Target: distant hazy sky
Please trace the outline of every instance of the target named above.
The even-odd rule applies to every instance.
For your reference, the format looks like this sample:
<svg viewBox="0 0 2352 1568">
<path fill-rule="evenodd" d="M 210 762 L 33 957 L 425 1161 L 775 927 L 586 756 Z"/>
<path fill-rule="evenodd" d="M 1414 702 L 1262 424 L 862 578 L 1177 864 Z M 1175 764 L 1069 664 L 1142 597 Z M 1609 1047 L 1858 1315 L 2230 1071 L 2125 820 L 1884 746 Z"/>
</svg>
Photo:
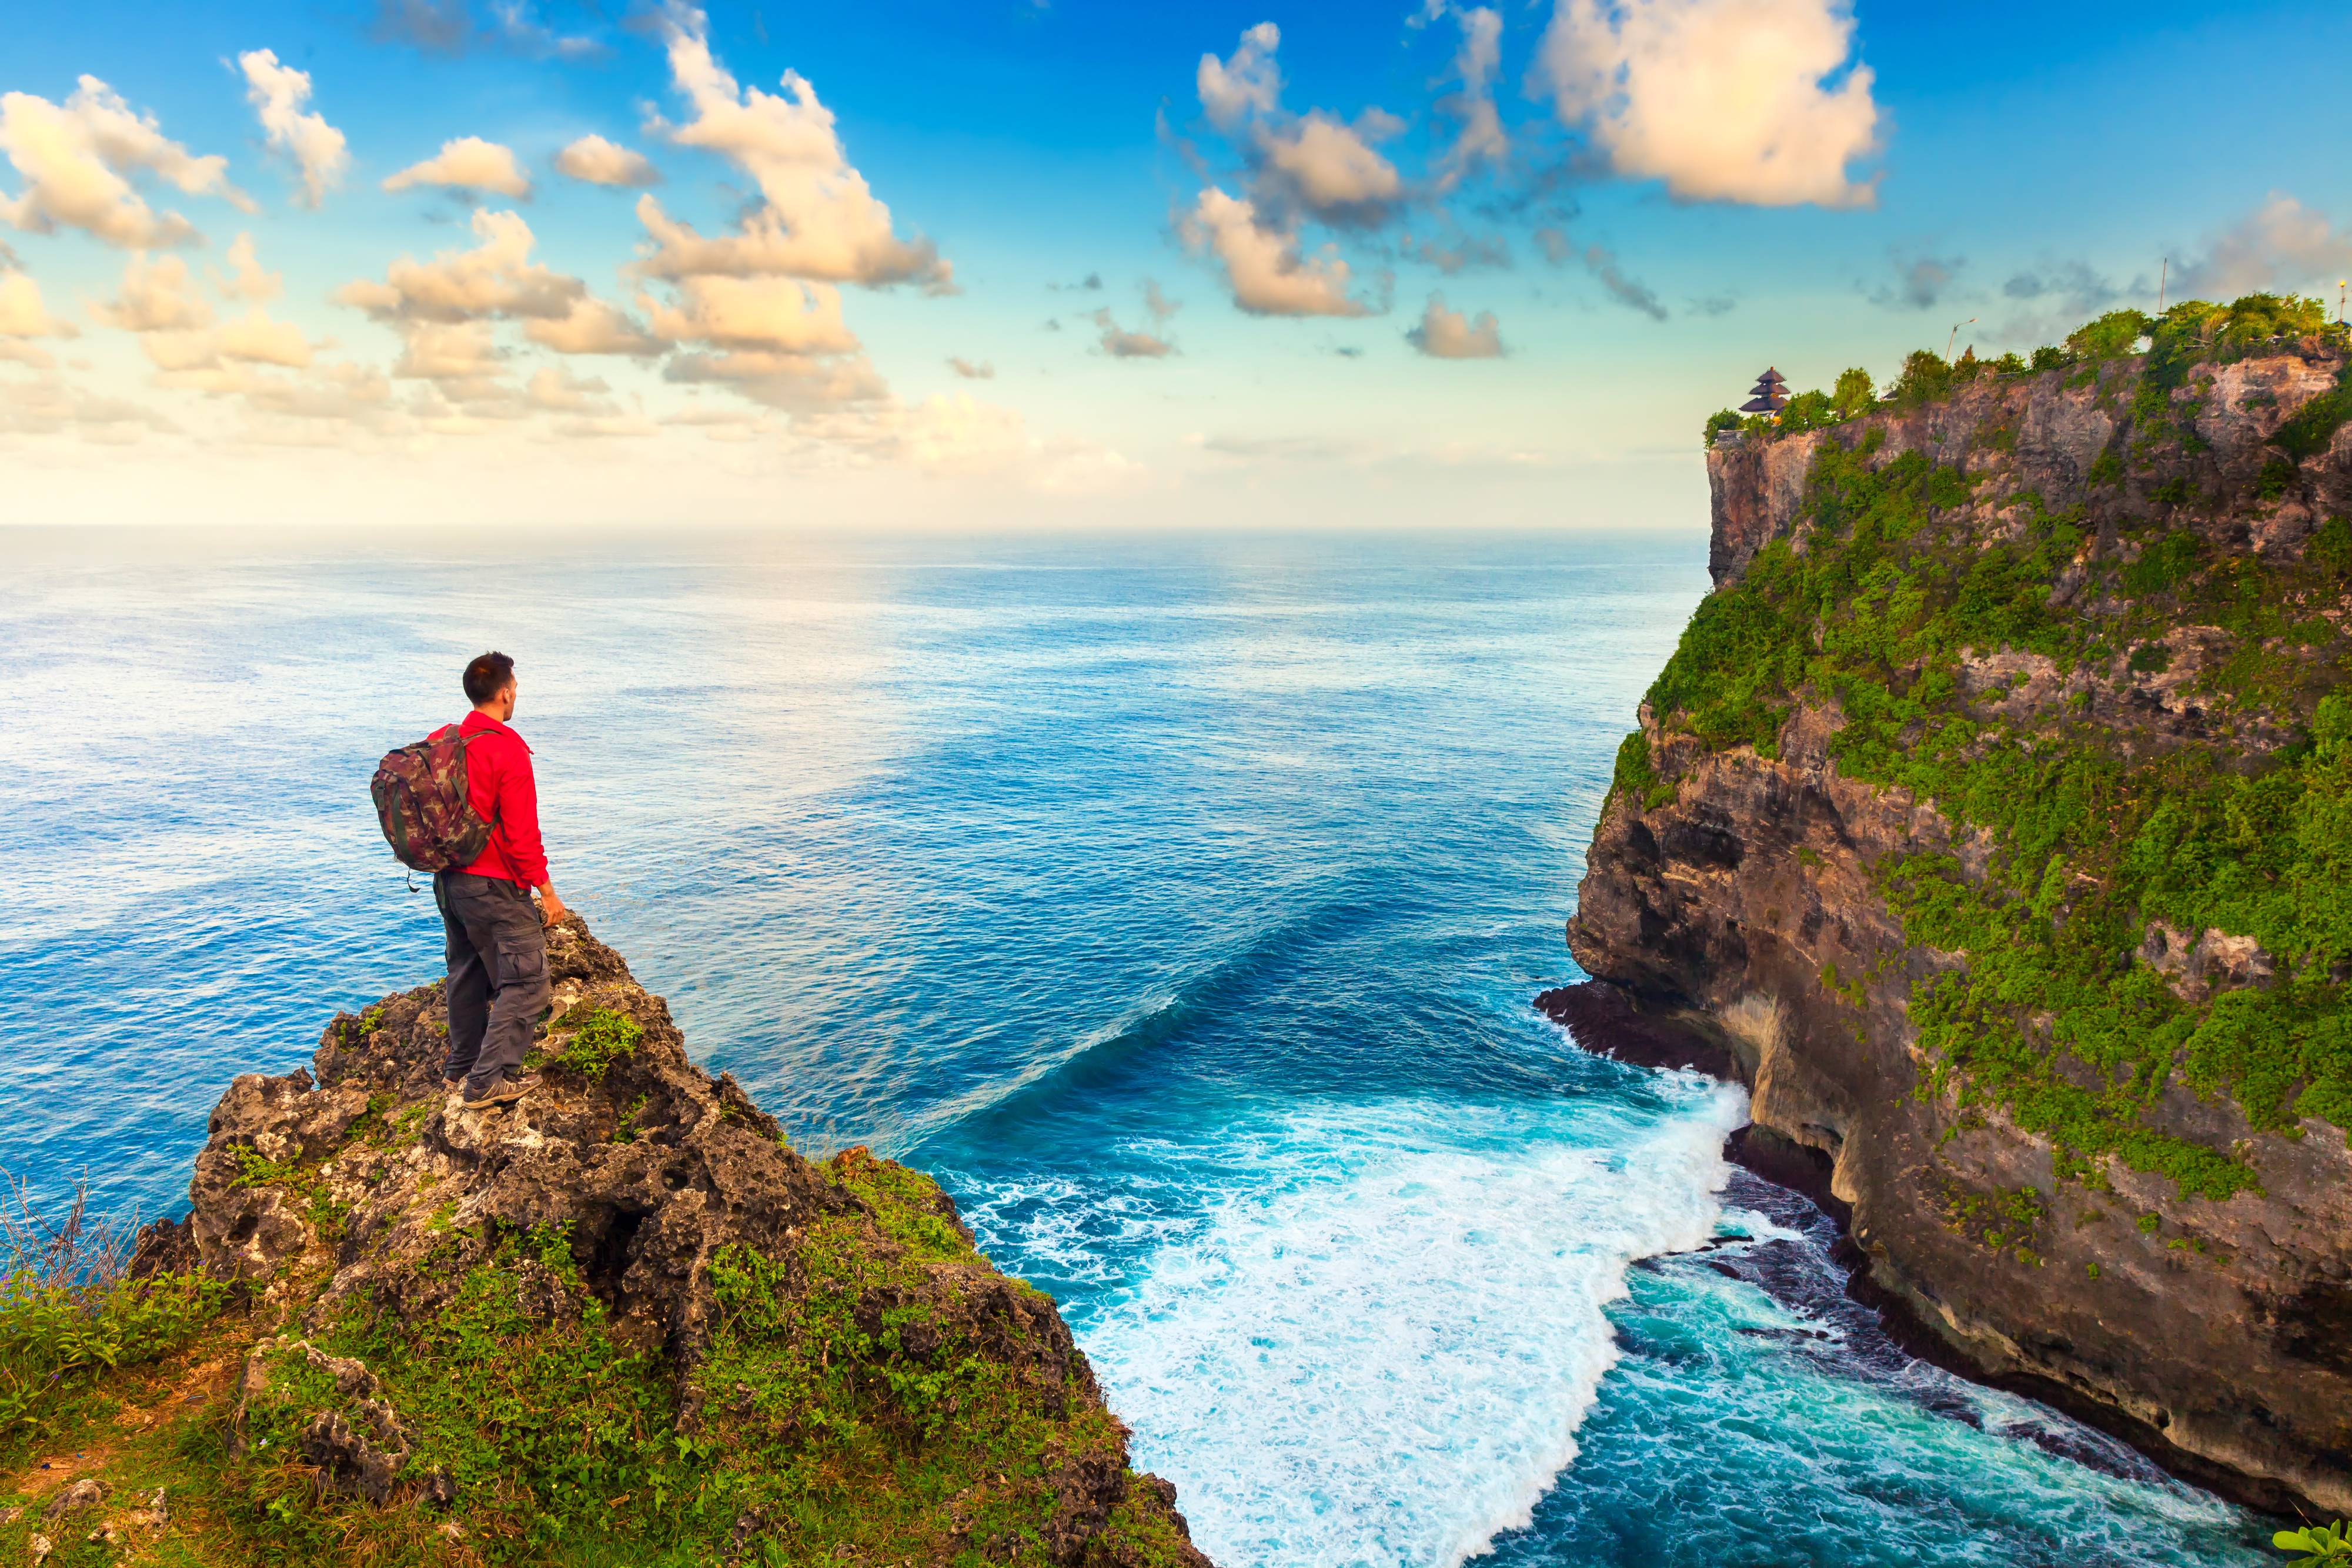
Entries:
<svg viewBox="0 0 2352 1568">
<path fill-rule="evenodd" d="M 1958 336 L 1984 351 L 2029 347 L 2116 303 L 2151 305 L 2168 256 L 2171 296 L 2325 287 L 2352 270 L 2352 14 L 2339 4 L 2242 9 L 2096 3 L 1850 7 L 1834 0 L 1140 5 L 1088 0 L 632 6 L 627 0 L 262 0 L 162 6 L 101 3 L 14 8 L 0 83 L 0 522 L 864 528 L 1698 526 L 1706 501 L 1696 431 L 1770 361 L 1801 389 Z"/>
</svg>

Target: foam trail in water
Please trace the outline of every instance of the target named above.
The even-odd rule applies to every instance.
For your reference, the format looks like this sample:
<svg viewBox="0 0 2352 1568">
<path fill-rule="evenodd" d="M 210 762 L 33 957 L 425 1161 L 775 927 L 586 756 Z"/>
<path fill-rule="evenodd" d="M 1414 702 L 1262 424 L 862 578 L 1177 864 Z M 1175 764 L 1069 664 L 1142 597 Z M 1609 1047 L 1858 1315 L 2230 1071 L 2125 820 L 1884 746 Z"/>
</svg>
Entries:
<svg viewBox="0 0 2352 1568">
<path fill-rule="evenodd" d="M 1663 1112 L 1588 1101 L 1502 1106 L 1412 1101 L 1319 1107 L 1219 1132 L 1215 1143 L 1152 1150 L 1154 1166 L 1181 1182 L 1195 1218 L 1179 1232 L 1124 1226 L 1143 1247 L 1128 1281 L 1081 1323 L 1080 1334 L 1116 1409 L 1137 1428 L 1137 1462 L 1174 1479 L 1197 1541 L 1216 1561 L 1278 1568 L 1446 1568 L 1485 1550 L 1496 1531 L 1529 1523 L 1532 1506 L 1578 1452 L 1574 1435 L 1616 1354 L 1603 1304 L 1622 1295 L 1631 1259 L 1699 1245 L 1715 1227 L 1724 1134 L 1745 1118 L 1743 1094 L 1694 1079 L 1663 1084 L 1675 1107 Z M 1071 1227 L 1031 1194 L 1011 1250 L 1034 1240 L 1070 1267 Z M 1003 1205 L 982 1199 L 973 1216 L 985 1233 Z"/>
</svg>

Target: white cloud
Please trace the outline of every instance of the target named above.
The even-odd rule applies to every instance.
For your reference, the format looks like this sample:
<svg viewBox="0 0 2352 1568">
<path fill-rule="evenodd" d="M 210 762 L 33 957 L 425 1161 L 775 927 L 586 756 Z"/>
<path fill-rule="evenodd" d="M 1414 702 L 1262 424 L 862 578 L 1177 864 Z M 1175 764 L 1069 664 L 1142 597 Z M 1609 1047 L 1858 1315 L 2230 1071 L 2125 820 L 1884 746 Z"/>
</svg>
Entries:
<svg viewBox="0 0 2352 1568">
<path fill-rule="evenodd" d="M 79 335 L 79 329 L 72 324 L 51 316 L 47 309 L 37 281 L 23 272 L 0 271 L 0 361 L 14 361 L 46 370 L 55 366 L 54 355 L 25 340 L 43 337 L 71 338 Z"/>
<path fill-rule="evenodd" d="M 947 361 L 952 371 L 961 378 L 975 380 L 989 380 L 994 378 L 995 371 L 992 362 L 983 361 L 976 363 L 951 355 Z"/>
<path fill-rule="evenodd" d="M 300 172 L 302 190 L 296 199 L 300 204 L 316 209 L 327 191 L 339 183 L 351 163 L 345 136 L 317 113 L 302 111 L 313 89 L 309 73 L 280 64 L 272 50 L 261 49 L 240 54 L 237 59 L 248 84 L 247 96 L 266 133 L 269 147 L 293 159 Z"/>
<path fill-rule="evenodd" d="M 220 398 L 238 398 L 250 412 L 272 421 L 294 421 L 322 427 L 337 424 L 381 430 L 391 428 L 391 382 L 381 370 L 341 362 L 320 365 L 299 376 L 271 372 L 245 362 L 226 362 L 155 377 L 158 384 Z M 302 437 L 304 444 L 331 443 L 340 433 Z M 246 431 L 247 437 L 276 442 L 267 428 Z"/>
<path fill-rule="evenodd" d="M 559 172 L 591 184 L 619 187 L 643 187 L 660 183 L 662 176 L 643 154 L 592 133 L 569 143 L 556 156 L 552 164 Z"/>
<path fill-rule="evenodd" d="M 526 400 L 532 407 L 542 411 L 588 414 L 609 414 L 617 411 L 610 400 L 611 387 L 601 378 L 578 379 L 567 367 L 543 366 L 535 371 L 525 391 Z"/>
<path fill-rule="evenodd" d="M 831 111 L 821 104 L 812 85 L 793 70 L 782 75 L 783 97 L 740 86 L 710 55 L 702 13 L 675 5 L 662 22 L 673 76 L 696 111 L 694 120 L 669 131 L 672 141 L 719 153 L 758 183 L 765 205 L 744 218 L 741 236 L 705 241 L 683 225 L 669 225 L 652 197 L 642 198 L 637 211 L 657 241 L 657 250 L 639 266 L 647 276 L 676 277 L 703 272 L 738 275 L 773 273 L 816 280 L 878 285 L 915 280 L 936 291 L 952 290 L 951 269 L 928 240 L 902 241 L 894 234 L 889 212 L 846 159 Z"/>
<path fill-rule="evenodd" d="M 562 353 L 576 355 L 622 355 L 648 358 L 667 351 L 668 344 L 646 331 L 643 325 L 618 307 L 592 297 L 583 297 L 574 301 L 569 314 L 559 318 L 529 319 L 524 326 L 525 336 L 535 343 Z"/>
<path fill-rule="evenodd" d="M 2263 205 L 2209 238 L 2207 255 L 2175 271 L 2177 298 L 2202 297 L 2223 302 L 2247 292 L 2289 288 L 2352 272 L 2352 235 L 2333 226 L 2326 215 L 2283 192 L 2273 191 Z"/>
<path fill-rule="evenodd" d="M 1213 54 L 1202 55 L 1196 74 L 1197 95 L 1211 120 L 1223 129 L 1232 130 L 1254 115 L 1271 115 L 1276 110 L 1282 83 L 1274 56 L 1279 43 L 1279 30 L 1274 22 L 1263 22 L 1244 31 L 1232 57 L 1222 61 Z"/>
<path fill-rule="evenodd" d="M 391 370 L 393 378 L 433 382 L 436 392 L 457 404 L 467 418 L 519 418 L 524 410 L 503 370 L 508 355 L 496 345 L 493 324 L 485 320 L 449 322 L 421 320 L 403 323 L 404 351 Z M 428 403 L 427 413 L 437 418 L 449 412 Z"/>
<path fill-rule="evenodd" d="M 283 274 L 263 271 L 258 263 L 255 244 L 249 233 L 240 233 L 227 249 L 226 258 L 231 270 L 226 276 L 216 270 L 209 270 L 214 287 L 226 298 L 242 298 L 259 303 L 274 298 L 283 290 Z"/>
<path fill-rule="evenodd" d="M 1127 331 L 1118 326 L 1108 308 L 1091 312 L 1091 318 L 1101 329 L 1100 347 L 1113 358 L 1164 358 L 1179 350 L 1160 332 Z M 1167 298 L 1153 279 L 1145 278 L 1142 285 L 1146 308 L 1157 329 L 1164 329 L 1166 323 L 1181 309 L 1181 303 Z"/>
<path fill-rule="evenodd" d="M 1663 322 L 1670 314 L 1654 290 L 1625 272 L 1615 254 L 1597 243 L 1580 248 L 1560 230 L 1547 226 L 1536 229 L 1531 237 L 1554 265 L 1580 262 L 1618 302 Z"/>
<path fill-rule="evenodd" d="M 213 310 L 201 293 L 184 259 L 168 255 L 151 262 L 142 252 L 129 258 L 116 298 L 108 304 L 92 304 L 89 311 L 100 323 L 137 333 L 176 331 L 206 327 L 213 321 Z"/>
<path fill-rule="evenodd" d="M 665 379 L 681 384 L 719 384 L 765 406 L 799 413 L 814 413 L 855 404 L 880 402 L 889 394 L 887 383 L 864 355 L 825 356 L 756 350 L 731 350 L 716 353 L 682 353 L 673 358 L 664 369 Z"/>
<path fill-rule="evenodd" d="M 1510 142 L 1502 127 L 1494 94 L 1495 78 L 1499 69 L 1502 19 L 1498 11 L 1483 6 L 1456 12 L 1462 37 L 1454 67 L 1462 85 L 1460 92 L 1440 99 L 1436 107 L 1459 120 L 1460 128 L 1439 172 L 1438 188 L 1450 189 L 1480 163 L 1498 163 L 1507 157 Z"/>
<path fill-rule="evenodd" d="M 127 444 L 150 433 L 174 433 L 179 427 L 164 414 L 129 401 L 89 395 L 71 386 L 61 374 L 51 373 L 26 382 L 0 382 L 0 434 L 72 434 L 100 444 Z"/>
<path fill-rule="evenodd" d="M 657 423 L 666 426 L 703 429 L 709 440 L 737 443 L 757 440 L 769 432 L 776 422 L 772 414 L 732 407 L 709 407 L 692 402 L 685 409 L 661 417 Z"/>
<path fill-rule="evenodd" d="M 669 340 L 701 342 L 719 349 L 772 350 L 797 354 L 835 354 L 855 352 L 861 345 L 843 322 L 839 290 L 822 284 L 803 284 L 787 277 L 742 278 L 719 276 L 697 276 L 679 280 L 677 302 L 669 306 L 647 300 L 652 334 Z"/>
<path fill-rule="evenodd" d="M 345 363 L 326 366 L 308 378 L 257 377 L 245 389 L 247 398 L 257 409 L 291 418 L 362 420 L 377 417 L 392 398 L 389 379 L 379 370 Z"/>
<path fill-rule="evenodd" d="M 791 430 L 800 450 L 835 465 L 906 466 L 940 477 L 991 480 L 1011 486 L 1057 492 L 1097 492 L 1129 483 L 1139 473 L 1139 466 L 1110 449 L 1083 442 L 1042 440 L 1032 434 L 1019 413 L 960 392 L 936 395 L 914 405 L 893 403 L 793 421 Z"/>
<path fill-rule="evenodd" d="M 1871 97 L 1873 71 L 1849 60 L 1855 23 L 1845 0 L 1628 0 L 1606 8 L 1593 0 L 1559 0 L 1537 67 L 1564 123 L 1585 126 L 1621 175 L 1661 179 L 1675 198 L 1782 205 L 1860 206 L 1874 202 L 1874 184 L 1849 180 L 1846 165 L 1877 150 L 1879 110 Z"/>
<path fill-rule="evenodd" d="M 1349 294 L 1351 276 L 1348 263 L 1329 253 L 1310 261 L 1301 256 L 1297 235 L 1265 228 L 1259 223 L 1254 204 L 1213 186 L 1202 192 L 1194 208 L 1181 222 L 1182 237 L 1195 249 L 1211 251 L 1223 266 L 1236 305 L 1253 314 L 1355 316 L 1368 314 L 1368 308 Z"/>
<path fill-rule="evenodd" d="M 224 358 L 299 368 L 307 367 L 312 360 L 312 350 L 296 325 L 273 319 L 257 307 L 242 318 L 223 324 L 216 330 L 217 349 Z"/>
<path fill-rule="evenodd" d="M 1404 183 L 1395 166 L 1370 145 L 1402 131 L 1403 122 L 1375 109 L 1366 110 L 1352 125 L 1318 110 L 1298 118 L 1285 114 L 1278 104 L 1282 83 L 1274 57 L 1280 34 L 1271 22 L 1248 29 L 1230 60 L 1203 56 L 1196 78 L 1201 102 L 1211 121 L 1243 145 L 1254 173 L 1248 193 L 1261 212 L 1286 228 L 1302 210 L 1328 224 L 1377 227 L 1404 193 Z"/>
<path fill-rule="evenodd" d="M 452 323 L 414 322 L 404 333 L 404 350 L 393 372 L 397 378 L 460 381 L 498 375 L 503 355 L 496 346 L 491 324 L 482 321 L 463 321 Z"/>
<path fill-rule="evenodd" d="M 496 37 L 509 48 L 528 55 L 575 62 L 597 59 L 609 52 L 602 42 L 585 35 L 561 35 L 538 18 L 530 0 L 491 0 L 490 9 L 498 23 Z M 593 5 L 586 8 L 591 16 L 599 15 Z"/>
<path fill-rule="evenodd" d="M 21 272 L 0 272 L 0 338 L 29 339 L 42 337 L 71 338 L 78 335 L 78 328 L 47 313 L 37 282 L 30 276 Z"/>
<path fill-rule="evenodd" d="M 1353 128 L 1317 110 L 1290 125 L 1259 129 L 1258 153 L 1279 192 L 1325 222 L 1376 226 L 1403 193 L 1403 183 L 1395 166 L 1369 144 L 1372 135 L 1392 133 L 1397 124 L 1376 110 L 1366 115 L 1361 125 Z"/>
<path fill-rule="evenodd" d="M 534 240 L 527 223 L 516 213 L 477 209 L 471 227 L 483 243 L 474 250 L 441 252 L 429 265 L 405 256 L 389 266 L 384 283 L 363 279 L 342 286 L 331 298 L 365 311 L 374 319 L 456 323 L 495 317 L 552 320 L 571 317 L 587 293 L 583 281 L 528 261 Z"/>
<path fill-rule="evenodd" d="M 591 440 L 657 437 L 661 433 L 661 424 L 643 414 L 614 412 L 602 414 L 570 417 L 555 421 L 549 428 L 554 436 L 568 440 Z"/>
<path fill-rule="evenodd" d="M 240 319 L 215 325 L 215 312 L 184 259 L 170 254 L 152 260 L 142 252 L 130 257 L 114 299 L 89 307 L 93 317 L 104 324 L 137 334 L 143 351 L 163 374 L 160 384 L 210 390 L 209 383 L 196 372 L 218 372 L 229 361 L 269 364 L 301 370 L 310 364 L 314 350 L 296 325 L 273 319 L 257 306 Z"/>
<path fill-rule="evenodd" d="M 1435 236 L 1414 237 L 1407 234 L 1402 242 L 1406 253 L 1433 266 L 1449 277 L 1477 267 L 1507 268 L 1512 265 L 1511 253 L 1507 241 L 1500 235 L 1456 235 L 1450 244 Z M 1543 236 L 1555 231 L 1538 228 L 1534 235 L 1540 246 L 1544 242 Z"/>
<path fill-rule="evenodd" d="M 1101 329 L 1100 345 L 1104 351 L 1114 358 L 1163 358 L 1176 351 L 1171 343 L 1152 333 L 1125 330 L 1118 326 L 1109 309 L 1104 308 L 1091 313 L 1091 318 Z"/>
<path fill-rule="evenodd" d="M 436 155 L 395 172 L 382 182 L 382 188 L 391 193 L 424 185 L 460 191 L 493 193 L 520 200 L 530 198 L 533 186 L 509 147 L 471 136 L 446 141 Z"/>
<path fill-rule="evenodd" d="M 101 80 L 85 74 L 63 106 L 21 91 L 0 95 L 0 145 L 25 184 L 15 198 L 0 193 L 0 219 L 27 232 L 52 233 L 60 225 L 80 229 L 111 245 L 139 249 L 185 243 L 199 237 L 191 224 L 175 212 L 158 215 L 136 192 L 127 175 L 147 172 L 192 195 L 215 195 L 249 212 L 253 203 L 226 180 L 226 158 L 217 155 L 195 156 L 163 136 L 154 117 L 135 112 Z"/>
<path fill-rule="evenodd" d="M 1445 307 L 1441 294 L 1431 295 L 1421 321 L 1405 334 L 1407 340 L 1426 356 L 1446 359 L 1481 359 L 1500 357 L 1504 351 L 1496 318 L 1491 312 L 1483 312 L 1474 319 Z"/>
<path fill-rule="evenodd" d="M 218 368 L 226 361 L 271 364 L 298 370 L 310 366 L 314 350 L 297 326 L 273 319 L 257 306 L 243 318 L 205 330 L 168 329 L 142 333 L 142 346 L 162 371 L 186 371 Z"/>
</svg>

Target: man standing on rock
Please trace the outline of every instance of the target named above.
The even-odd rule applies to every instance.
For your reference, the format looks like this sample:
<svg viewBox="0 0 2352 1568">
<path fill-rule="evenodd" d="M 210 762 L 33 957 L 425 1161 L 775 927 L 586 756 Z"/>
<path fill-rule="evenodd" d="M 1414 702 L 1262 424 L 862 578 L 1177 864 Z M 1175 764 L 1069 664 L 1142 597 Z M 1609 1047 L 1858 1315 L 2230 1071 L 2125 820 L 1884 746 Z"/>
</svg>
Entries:
<svg viewBox="0 0 2352 1568">
<path fill-rule="evenodd" d="M 509 1104 L 525 1092 L 520 1070 L 551 993 L 544 931 L 562 918 L 566 909 L 552 885 L 539 827 L 535 783 L 529 747 L 508 725 L 515 708 L 518 685 L 511 658 L 493 651 L 471 660 L 463 674 L 464 690 L 474 709 L 461 722 L 469 803 L 493 829 L 483 852 L 470 866 L 435 874 L 436 899 L 445 924 L 449 1052 L 442 1076 L 453 1090 L 461 1084 L 466 1106 Z"/>
</svg>

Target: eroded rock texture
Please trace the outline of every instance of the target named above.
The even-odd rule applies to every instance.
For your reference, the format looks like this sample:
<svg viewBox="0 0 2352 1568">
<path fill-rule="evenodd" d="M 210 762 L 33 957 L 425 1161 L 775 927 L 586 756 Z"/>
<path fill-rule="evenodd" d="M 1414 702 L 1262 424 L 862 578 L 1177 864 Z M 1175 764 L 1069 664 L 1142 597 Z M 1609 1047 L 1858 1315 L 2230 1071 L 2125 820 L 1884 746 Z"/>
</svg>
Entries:
<svg viewBox="0 0 2352 1568">
<path fill-rule="evenodd" d="M 703 1386 L 718 1300 L 713 1268 L 727 1249 L 749 1249 L 774 1267 L 777 1291 L 805 1294 L 813 1268 L 839 1268 L 846 1248 L 890 1281 L 858 1298 L 840 1343 L 877 1359 L 871 1385 L 929 1368 L 942 1346 L 996 1364 L 1071 1432 L 1060 1471 L 996 1481 L 999 1518 L 1005 1490 L 1032 1489 L 1032 1530 L 963 1542 L 1009 1563 L 1041 1550 L 1055 1568 L 1208 1564 L 1188 1543 L 1171 1485 L 1129 1469 L 1123 1430 L 1106 1414 L 1093 1374 L 1050 1301 L 980 1260 L 950 1202 L 926 1181 L 853 1150 L 823 1171 L 787 1147 L 778 1126 L 726 1074 L 713 1079 L 691 1063 L 667 1009 L 575 915 L 550 934 L 554 1004 L 536 1089 L 509 1109 L 468 1109 L 439 1080 L 446 1016 L 437 986 L 397 995 L 330 1025 L 310 1071 L 236 1078 L 217 1105 L 191 1184 L 192 1215 L 149 1230 L 136 1270 L 202 1269 L 240 1281 L 287 1325 L 253 1349 L 239 1385 L 231 1458 L 249 1458 L 248 1428 L 267 1427 L 316 1469 L 320 1490 L 380 1505 L 467 1508 L 449 1473 L 420 1461 L 421 1432 L 401 1396 L 364 1362 L 310 1343 L 353 1325 L 429 1327 L 483 1267 L 499 1270 L 530 1320 L 576 1325 L 589 1311 L 616 1343 L 655 1355 L 674 1382 L 677 1432 L 719 1443 L 753 1427 L 788 1457 L 793 1428 L 764 1426 L 749 1385 Z M 937 1224 L 945 1244 L 925 1252 L 894 1239 L 843 1170 L 909 1194 L 887 1225 Z M 635 1028 L 599 1074 L 574 1061 L 577 1038 L 600 1016 Z M 754 1561 L 760 1537 L 790 1526 L 784 1511 L 749 1510 L 735 1524 L 729 1560 Z M 569 1268 L 540 1262 L 550 1235 L 568 1237 Z M 813 1266 L 803 1251 L 818 1236 L 830 1253 Z"/>
<path fill-rule="evenodd" d="M 1621 788 L 1604 807 L 1568 936 L 1577 960 L 1603 988 L 1545 998 L 1588 1046 L 1657 1061 L 1691 1061 L 1749 1083 L 1758 1127 L 1820 1153 L 1867 1259 L 1868 1280 L 1908 1306 L 1982 1374 L 2028 1385 L 2126 1435 L 2176 1469 L 2260 1505 L 2352 1513 L 2352 1155 L 2342 1129 L 2306 1117 L 2298 1138 L 2255 1132 L 2234 1103 L 2173 1085 L 2150 1124 L 2251 1159 L 2263 1190 L 2185 1202 L 2171 1182 L 2110 1161 L 2111 1192 L 2057 1178 L 2052 1146 L 1994 1112 L 1962 1113 L 1954 1094 L 1921 1095 L 1925 1067 L 1906 1010 L 1914 982 L 1968 958 L 1909 945 L 1871 874 L 1883 857 L 1947 852 L 1980 877 L 1990 841 L 1958 831 L 1934 802 L 1843 777 L 1827 747 L 1842 721 L 1834 702 L 1817 694 L 1795 708 L 1769 759 L 1748 746 L 1717 753 L 1642 713 L 1658 777 L 1674 781 L 1673 798 L 1651 807 Z M 1817 449 L 1885 431 L 1877 463 L 1915 449 L 1981 478 L 1972 526 L 1994 539 L 2016 518 L 2005 497 L 2035 489 L 2052 507 L 2084 506 L 2095 549 L 2115 549 L 2119 520 L 2157 517 L 2197 532 L 2221 558 L 2298 559 L 2324 520 L 2352 512 L 2352 425 L 2265 497 L 2260 479 L 2278 460 L 2264 442 L 2301 403 L 2336 385 L 2341 358 L 2315 350 L 2199 368 L 2173 404 L 2200 394 L 2196 444 L 2093 473 L 2103 456 L 2128 457 L 2113 384 L 2068 387 L 2058 371 L 2009 383 L 1985 377 L 1942 405 L 1709 454 L 1717 584 L 1732 584 L 1774 538 L 1807 547 L 1803 478 Z M 2192 681 L 2222 638 L 2215 628 L 2180 625 L 2168 634 L 2168 669 L 2083 665 L 2065 674 L 2033 654 L 1971 655 L 1962 679 L 1995 717 L 2066 704 L 2147 751 L 2210 738 Z M 2157 927 L 2137 955 L 2190 998 L 2273 980 L 2272 960 L 2247 938 Z M 1985 1246 L 1970 1200 L 2017 1191 L 2038 1195 L 2030 1260 Z M 2285 730 L 2247 724 L 2231 744 L 2258 751 L 2286 743 Z"/>
</svg>

